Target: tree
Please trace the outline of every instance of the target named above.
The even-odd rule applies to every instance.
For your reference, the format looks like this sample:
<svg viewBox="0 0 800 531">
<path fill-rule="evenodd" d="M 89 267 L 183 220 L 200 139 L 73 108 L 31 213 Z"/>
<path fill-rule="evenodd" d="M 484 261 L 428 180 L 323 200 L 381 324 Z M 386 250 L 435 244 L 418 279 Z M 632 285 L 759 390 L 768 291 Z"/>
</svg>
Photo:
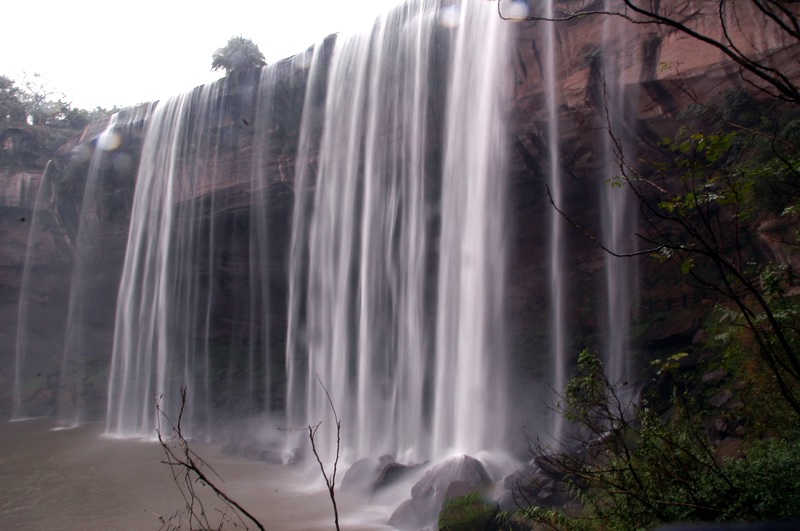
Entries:
<svg viewBox="0 0 800 531">
<path fill-rule="evenodd" d="M 185 524 L 190 529 L 221 529 L 227 524 L 249 530 L 248 522 L 258 529 L 264 531 L 265 527 L 260 521 L 217 486 L 212 476 L 221 480 L 214 470 L 196 453 L 190 448 L 189 443 L 183 433 L 181 424 L 186 403 L 186 389 L 181 387 L 181 404 L 177 423 L 173 423 L 161 407 L 159 399 L 155 400 L 159 426 L 156 431 L 159 442 L 165 453 L 165 458 L 162 462 L 170 467 L 175 482 L 185 501 L 185 507 L 170 517 L 161 517 L 162 530 L 181 530 Z M 222 504 L 222 508 L 218 508 L 214 511 L 207 510 L 199 495 L 197 485 L 208 488 Z M 215 513 L 219 517 L 219 521 L 212 525 L 212 517 Z M 162 419 L 166 425 L 167 433 L 161 426 Z"/>
<path fill-rule="evenodd" d="M 71 105 L 66 100 L 66 95 L 62 92 L 53 87 L 52 83 L 41 74 L 37 73 L 29 74 L 23 73 L 22 83 L 21 100 L 24 106 L 28 121 L 33 125 L 50 125 L 69 110 Z"/>
<path fill-rule="evenodd" d="M 225 46 L 216 50 L 212 55 L 211 70 L 225 70 L 226 74 L 243 70 L 262 66 L 266 65 L 264 57 L 256 44 L 251 40 L 240 36 L 230 38 Z"/>
<path fill-rule="evenodd" d="M 0 124 L 15 124 L 24 123 L 26 119 L 25 107 L 21 99 L 21 94 L 19 89 L 11 79 L 5 76 L 0 76 Z"/>
<path fill-rule="evenodd" d="M 737 67 L 745 87 L 753 88 L 752 95 L 739 96 L 709 104 L 694 100 L 703 116 L 675 137 L 662 140 L 654 160 L 634 162 L 609 124 L 608 131 L 614 145 L 621 175 L 612 184 L 629 187 L 638 200 L 645 225 L 637 235 L 648 247 L 638 254 L 673 261 L 698 288 L 717 293 L 738 313 L 754 349 L 772 371 L 782 396 L 800 418 L 800 332 L 795 325 L 794 315 L 783 308 L 794 278 L 789 262 L 766 264 L 754 242 L 759 223 L 776 216 L 796 225 L 800 207 L 800 89 L 794 69 L 800 44 L 800 2 L 772 0 L 658 2 L 651 0 L 601 0 L 578 2 L 557 2 L 558 14 L 546 19 L 539 10 L 513 10 L 513 16 L 504 15 L 505 1 L 497 4 L 501 18 L 557 22 L 592 16 L 616 16 L 635 24 L 657 25 L 717 49 Z M 790 248 L 800 248 L 800 233 L 780 242 Z M 620 257 L 616 249 L 603 248 L 607 252 Z M 570 214 L 553 205 L 570 221 Z"/>
<path fill-rule="evenodd" d="M 585 453 L 552 457 L 563 475 L 570 477 L 589 518 L 599 519 L 601 528 L 640 528 L 666 521 L 795 518 L 800 494 L 796 465 L 800 452 L 795 431 L 800 414 L 800 295 L 792 265 L 800 255 L 800 77 L 796 72 L 800 35 L 800 2 L 776 0 L 735 0 L 663 2 L 652 0 L 596 0 L 555 2 L 556 13 L 549 17 L 519 0 L 497 3 L 501 18 L 556 22 L 591 16 L 615 16 L 636 24 L 653 24 L 716 49 L 736 67 L 746 90 L 734 91 L 710 104 L 693 98 L 694 105 L 684 110 L 684 129 L 650 148 L 647 161 L 630 156 L 608 120 L 608 129 L 621 172 L 611 185 L 628 187 L 637 199 L 643 221 L 637 235 L 648 249 L 626 255 L 607 247 L 551 199 L 551 204 L 570 222 L 614 256 L 650 255 L 679 269 L 696 289 L 718 295 L 719 307 L 705 322 L 713 340 L 705 343 L 706 355 L 732 372 L 731 380 L 749 387 L 751 405 L 746 402 L 736 414 L 747 426 L 743 459 L 723 459 L 716 452 L 703 424 L 708 408 L 677 389 L 663 409 L 645 401 L 632 405 L 618 398 L 615 382 L 609 382 L 599 362 L 584 354 L 579 361 L 579 377 L 567 387 L 562 414 L 577 428 Z M 561 512 L 535 508 L 526 511 L 529 517 L 563 529 L 597 528 L 597 520 L 573 522 Z M 756 241 L 766 236 L 781 250 L 767 258 Z M 780 225 L 781 231 L 769 232 L 767 225 Z"/>
</svg>

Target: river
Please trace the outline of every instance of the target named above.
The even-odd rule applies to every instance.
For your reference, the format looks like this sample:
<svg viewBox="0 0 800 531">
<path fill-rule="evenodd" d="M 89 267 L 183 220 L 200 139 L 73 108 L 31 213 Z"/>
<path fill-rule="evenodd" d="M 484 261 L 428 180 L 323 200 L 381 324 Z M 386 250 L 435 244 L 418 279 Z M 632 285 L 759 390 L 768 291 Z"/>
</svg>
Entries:
<svg viewBox="0 0 800 531">
<path fill-rule="evenodd" d="M 169 518 L 184 505 L 168 466 L 161 463 L 165 453 L 157 442 L 106 438 L 101 435 L 102 425 L 87 424 L 71 429 L 54 430 L 50 418 L 17 422 L 0 423 L 0 529 L 33 531 L 154 530 L 162 528 L 161 518 Z M 332 508 L 321 477 L 311 475 L 296 467 L 280 466 L 222 454 L 218 446 L 198 443 L 192 446 L 226 482 L 221 487 L 262 522 L 268 530 L 312 530 L 333 528 Z M 337 497 L 342 529 L 363 530 L 390 529 L 380 524 L 388 519 L 391 509 L 381 506 L 370 506 L 340 493 Z"/>
</svg>

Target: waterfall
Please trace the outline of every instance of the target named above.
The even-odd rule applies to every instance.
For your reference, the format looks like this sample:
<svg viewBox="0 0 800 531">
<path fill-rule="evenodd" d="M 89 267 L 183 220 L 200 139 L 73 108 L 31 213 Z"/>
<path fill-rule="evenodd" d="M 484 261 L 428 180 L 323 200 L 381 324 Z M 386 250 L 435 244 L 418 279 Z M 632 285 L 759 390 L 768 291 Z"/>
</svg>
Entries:
<svg viewBox="0 0 800 531">
<path fill-rule="evenodd" d="M 564 276 L 566 269 L 564 227 L 564 220 L 561 215 L 555 208 L 550 208 L 549 252 L 548 274 L 550 289 L 550 345 L 552 369 L 551 387 L 559 395 L 563 394 L 566 383 L 568 353 L 567 349 L 566 302 L 566 282 Z M 547 112 L 548 175 L 547 180 L 551 201 L 561 209 L 563 204 L 563 194 L 560 169 L 559 124 L 557 86 L 555 23 L 547 22 L 544 30 L 545 52 L 544 63 L 544 77 Z M 558 447 L 564 439 L 564 417 L 556 411 L 550 428 L 554 446 Z M 554 0 L 548 0 L 545 7 L 545 18 L 550 19 L 554 18 Z"/>
<path fill-rule="evenodd" d="M 34 268 L 34 263 L 37 250 L 37 239 L 44 228 L 45 221 L 42 219 L 49 214 L 47 206 L 51 198 L 50 163 L 47 163 L 38 187 L 31 218 L 17 311 L 17 325 L 15 343 L 15 355 L 14 374 L 12 394 L 12 420 L 21 420 L 32 414 L 27 411 L 23 394 L 23 388 L 31 381 L 30 373 L 35 372 L 30 369 L 29 351 L 31 348 L 29 344 L 34 334 L 33 326 L 37 320 L 31 313 L 32 285 L 40 280 Z"/>
<path fill-rule="evenodd" d="M 102 402 L 100 386 L 96 383 L 89 383 L 91 367 L 102 366 L 110 345 L 109 332 L 113 327 L 113 298 L 108 296 L 115 293 L 119 284 L 119 273 L 123 258 L 125 236 L 128 227 L 131 198 L 131 183 L 127 180 L 135 168 L 137 155 L 133 139 L 135 132 L 147 119 L 152 106 L 144 105 L 112 115 L 104 131 L 95 139 L 81 199 L 74 245 L 72 270 L 70 275 L 65 336 L 60 370 L 56 414 L 62 426 L 74 426 L 88 419 L 96 419 L 100 415 L 94 404 Z"/>
<path fill-rule="evenodd" d="M 136 182 L 126 254 L 119 289 L 108 392 L 107 433 L 120 436 L 151 436 L 158 423 L 154 401 L 175 421 L 183 406 L 182 427 L 196 436 L 223 432 L 231 419 L 265 415 L 292 428 L 323 422 L 318 433 L 324 447 L 336 441 L 327 394 L 343 420 L 342 446 L 349 458 L 390 453 L 407 461 L 503 447 L 506 433 L 503 312 L 505 262 L 506 127 L 504 117 L 510 84 L 508 25 L 499 20 L 491 5 L 473 0 L 441 6 L 436 1 L 408 2 L 378 19 L 369 31 L 329 40 L 291 61 L 240 74 L 159 103 L 149 118 Z M 293 213 L 275 211 L 294 195 Z M 304 85 L 304 102 L 287 101 Z M 187 388 L 186 402 L 181 405 L 181 388 Z"/>
<path fill-rule="evenodd" d="M 505 429 L 504 389 L 505 345 L 502 327 L 505 278 L 506 231 L 504 225 L 506 182 L 505 154 L 506 134 L 503 109 L 508 97 L 508 28 L 483 9 L 473 9 L 473 4 L 465 4 L 454 40 L 447 109 L 439 248 L 435 383 L 434 456 L 454 451 L 471 453 L 498 446 Z"/>
<path fill-rule="evenodd" d="M 630 129 L 635 122 L 635 104 L 638 94 L 638 79 L 625 79 L 637 59 L 634 53 L 637 48 L 632 37 L 631 25 L 616 17 L 606 17 L 603 21 L 603 47 L 600 70 L 602 88 L 597 107 L 606 111 L 601 113 L 599 130 L 602 137 L 603 173 L 600 183 L 602 240 L 605 247 L 618 254 L 635 252 L 636 211 L 635 198 L 626 183 L 616 178 L 621 175 L 619 156 L 624 156 L 628 161 L 636 159 Z M 633 302 L 637 299 L 636 263 L 632 258 L 619 257 L 604 253 L 607 325 L 603 349 L 607 375 L 611 383 L 625 383 L 630 376 L 629 345 L 634 306 Z M 611 0 L 606 0 L 606 9 L 611 10 Z"/>
<path fill-rule="evenodd" d="M 214 213 L 219 199 L 213 191 L 222 185 L 214 169 L 221 151 L 221 122 L 225 117 L 220 108 L 225 96 L 225 83 L 217 82 L 159 103 L 149 121 L 136 182 L 125 261 L 118 295 L 106 421 L 108 434 L 153 436 L 157 421 L 155 402 L 176 419 L 182 387 L 189 388 L 189 399 L 185 406 L 187 429 L 197 424 L 209 424 L 209 394 L 211 313 L 215 294 L 212 290 L 217 262 Z M 211 194 L 202 195 L 203 190 L 212 190 Z"/>
<path fill-rule="evenodd" d="M 408 459 L 422 459 L 452 451 L 475 451 L 501 445 L 504 433 L 502 301 L 505 245 L 502 229 L 505 187 L 503 89 L 497 90 L 497 79 L 507 79 L 507 30 L 488 7 L 470 1 L 438 10 L 436 2 L 413 2 L 377 20 L 371 32 L 338 40 L 330 61 L 316 172 L 308 175 L 316 183 L 313 198 L 298 202 L 296 215 L 291 293 L 306 295 L 292 297 L 292 326 L 288 333 L 287 372 L 291 375 L 289 405 L 293 425 L 321 424 L 321 440 L 336 440 L 325 389 L 333 399 L 340 417 L 346 419 L 344 445 L 353 456 L 392 454 Z M 296 197 L 302 199 L 307 177 L 299 175 Z M 444 123 L 437 123 L 436 108 L 446 108 Z M 445 154 L 437 156 L 434 146 L 442 146 Z M 307 266 L 298 258 L 308 256 Z"/>
</svg>

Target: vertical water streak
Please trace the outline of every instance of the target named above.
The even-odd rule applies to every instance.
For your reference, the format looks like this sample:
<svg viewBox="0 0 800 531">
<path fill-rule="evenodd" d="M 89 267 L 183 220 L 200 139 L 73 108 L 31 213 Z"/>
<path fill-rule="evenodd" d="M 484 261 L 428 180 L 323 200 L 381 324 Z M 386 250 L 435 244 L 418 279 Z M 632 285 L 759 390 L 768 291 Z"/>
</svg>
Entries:
<svg viewBox="0 0 800 531">
<path fill-rule="evenodd" d="M 69 298 L 57 400 L 57 418 L 62 425 L 73 426 L 89 418 L 96 419 L 101 413 L 96 406 L 101 395 L 99 372 L 110 352 L 115 300 L 112 295 L 117 289 L 123 264 L 124 238 L 127 233 L 139 144 L 137 136 L 149 116 L 152 105 L 144 105 L 112 115 L 106 127 L 94 141 L 94 146 L 86 175 L 74 242 L 73 265 L 69 283 Z"/>
<path fill-rule="evenodd" d="M 95 149 L 90 162 L 86 179 L 75 242 L 73 266 L 69 284 L 70 288 L 64 345 L 62 356 L 57 406 L 57 418 L 62 425 L 70 427 L 80 423 L 85 412 L 85 396 L 84 381 L 87 375 L 85 366 L 90 356 L 88 350 L 98 348 L 97 342 L 91 340 L 92 314 L 95 293 L 89 294 L 96 286 L 97 279 L 103 274 L 98 245 L 102 230 L 100 223 L 101 211 L 100 182 L 108 152 L 118 148 L 119 141 L 115 129 L 119 115 L 115 113 L 110 119 L 105 129 L 95 142 Z"/>
<path fill-rule="evenodd" d="M 565 258 L 564 221 L 559 213 L 552 207 L 550 211 L 549 256 L 548 272 L 550 287 L 550 341 L 552 370 L 553 374 L 551 385 L 557 394 L 563 393 L 566 382 L 567 363 L 566 328 L 566 283 L 564 277 L 566 266 Z M 563 199 L 563 194 L 560 167 L 559 126 L 556 57 L 557 44 L 556 37 L 556 23 L 548 22 L 544 24 L 545 39 L 544 78 L 548 123 L 548 176 L 547 181 L 551 199 L 560 209 Z M 564 428 L 564 420 L 562 415 L 555 413 L 552 428 L 553 446 L 558 448 L 563 440 Z M 554 0 L 546 1 L 545 18 L 552 19 L 554 15 Z"/>
<path fill-rule="evenodd" d="M 321 130 L 324 117 L 327 64 L 321 57 L 326 47 L 321 43 L 313 48 L 308 66 L 308 76 L 299 135 L 295 168 L 294 197 L 292 216 L 292 232 L 289 250 L 289 261 L 287 319 L 287 342 L 285 359 L 286 373 L 286 411 L 287 425 L 294 428 L 302 427 L 306 421 L 306 397 L 308 386 L 308 367 L 309 361 L 307 311 L 309 236 L 314 198 L 313 186 L 317 168 L 317 160 L 313 158 L 319 149 Z M 305 437 L 305 433 L 300 437 L 298 432 L 290 432 L 287 451 L 292 451 Z"/>
<path fill-rule="evenodd" d="M 321 421 L 320 441 L 335 441 L 335 430 L 323 385 L 332 392 L 340 417 L 348 419 L 351 426 L 358 423 L 355 387 L 358 355 L 354 328 L 358 321 L 357 299 L 360 287 L 357 283 L 358 245 L 358 201 L 363 175 L 363 126 L 369 103 L 365 100 L 370 35 L 359 34 L 337 40 L 331 61 L 325 110 L 326 120 L 321 140 L 312 221 L 309 230 L 309 258 L 307 320 L 308 361 L 306 383 L 306 417 L 303 424 L 314 424 Z"/>
<path fill-rule="evenodd" d="M 363 209 L 360 222 L 359 305 L 357 412 L 358 420 L 358 449 L 363 452 L 394 452 L 402 457 L 415 458 L 426 452 L 421 435 L 425 428 L 423 412 L 425 342 L 422 322 L 425 318 L 424 297 L 425 248 L 427 241 L 424 204 L 425 149 L 428 88 L 424 80 L 429 68 L 431 29 L 431 3 L 408 4 L 401 13 L 379 19 L 372 32 L 370 76 L 365 81 L 370 109 L 365 126 Z"/>
<path fill-rule="evenodd" d="M 631 26 L 618 17 L 605 17 L 603 21 L 603 47 L 601 71 L 602 99 L 597 108 L 605 110 L 600 119 L 603 148 L 603 179 L 601 183 L 601 216 L 603 243 L 608 249 L 621 254 L 633 252 L 636 215 L 632 194 L 626 183 L 616 178 L 622 174 L 617 155 L 624 155 L 630 161 L 634 144 L 629 141 L 630 135 L 629 130 L 636 119 L 632 107 L 638 94 L 635 82 L 626 82 L 623 71 L 637 58 L 631 57 Z M 630 376 L 630 363 L 629 359 L 631 324 L 633 317 L 633 302 L 636 298 L 637 287 L 635 258 L 614 257 L 605 252 L 605 274 L 607 325 L 607 334 L 603 347 L 607 375 L 611 383 L 625 383 Z M 605 0 L 606 10 L 612 10 L 615 2 L 611 0 Z M 623 154 L 617 154 L 617 146 L 623 150 Z"/>
<path fill-rule="evenodd" d="M 15 343 L 15 355 L 14 376 L 12 394 L 12 415 L 11 420 L 24 420 L 28 415 L 24 403 L 23 388 L 26 383 L 26 367 L 28 358 L 30 326 L 29 321 L 33 261 L 37 248 L 37 239 L 43 223 L 42 216 L 46 214 L 46 202 L 50 202 L 52 191 L 52 185 L 50 177 L 51 162 L 48 162 L 42 174 L 32 211 L 19 297 L 17 316 L 17 325 Z"/>
<path fill-rule="evenodd" d="M 276 70 L 272 68 L 263 68 L 260 74 L 254 124 L 252 175 L 250 189 L 249 274 L 250 297 L 249 302 L 249 323 L 247 343 L 248 352 L 247 361 L 247 395 L 249 399 L 246 410 L 251 414 L 260 409 L 268 412 L 272 411 L 272 382 L 271 357 L 268 350 L 270 345 L 269 262 L 270 251 L 268 210 L 269 205 L 267 168 L 272 147 L 272 131 L 274 127 L 274 89 L 276 85 Z M 264 379 L 261 385 L 256 381 L 259 376 Z"/>
<path fill-rule="evenodd" d="M 420 2 L 409 15 L 409 20 L 403 33 L 400 44 L 404 54 L 404 67 L 399 77 L 406 81 L 402 86 L 396 83 L 398 104 L 396 112 L 404 119 L 397 159 L 394 163 L 396 193 L 401 198 L 398 217 L 404 228 L 395 236 L 398 267 L 405 272 L 395 284 L 397 301 L 396 326 L 401 333 L 396 349 L 395 378 L 389 393 L 389 408 L 393 422 L 389 432 L 394 434 L 399 459 L 409 461 L 429 452 L 427 445 L 417 439 L 420 433 L 425 433 L 425 402 L 427 335 L 425 324 L 427 319 L 425 295 L 427 261 L 425 256 L 430 236 L 426 221 L 426 159 L 428 148 L 429 129 L 427 121 L 430 93 L 429 81 L 432 35 L 426 15 L 431 12 L 431 2 Z"/>
<path fill-rule="evenodd" d="M 491 14 L 491 6 L 476 2 L 464 2 L 461 6 L 461 18 L 454 36 L 448 95 L 442 192 L 437 315 L 436 362 L 436 383 L 434 387 L 433 454 L 438 457 L 454 451 L 471 453 L 500 446 L 505 432 L 505 401 L 502 397 L 505 367 L 502 305 L 505 281 L 505 255 L 504 212 L 506 188 L 504 107 L 507 103 L 505 91 L 508 77 L 508 26 Z"/>
</svg>

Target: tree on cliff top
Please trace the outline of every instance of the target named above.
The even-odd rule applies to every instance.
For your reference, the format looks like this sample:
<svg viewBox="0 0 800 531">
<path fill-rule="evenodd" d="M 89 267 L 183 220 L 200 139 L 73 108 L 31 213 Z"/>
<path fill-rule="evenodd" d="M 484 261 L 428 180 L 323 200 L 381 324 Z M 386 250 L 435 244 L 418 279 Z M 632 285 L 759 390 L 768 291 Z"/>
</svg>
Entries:
<svg viewBox="0 0 800 531">
<path fill-rule="evenodd" d="M 256 44 L 251 40 L 240 36 L 230 38 L 225 46 L 216 50 L 212 56 L 211 70 L 225 70 L 226 74 L 247 69 L 266 65 L 264 57 Z"/>
<path fill-rule="evenodd" d="M 13 124 L 24 123 L 26 118 L 25 107 L 21 99 L 21 93 L 18 87 L 16 87 L 14 81 L 7 77 L 0 75 L 0 124 Z"/>
</svg>

